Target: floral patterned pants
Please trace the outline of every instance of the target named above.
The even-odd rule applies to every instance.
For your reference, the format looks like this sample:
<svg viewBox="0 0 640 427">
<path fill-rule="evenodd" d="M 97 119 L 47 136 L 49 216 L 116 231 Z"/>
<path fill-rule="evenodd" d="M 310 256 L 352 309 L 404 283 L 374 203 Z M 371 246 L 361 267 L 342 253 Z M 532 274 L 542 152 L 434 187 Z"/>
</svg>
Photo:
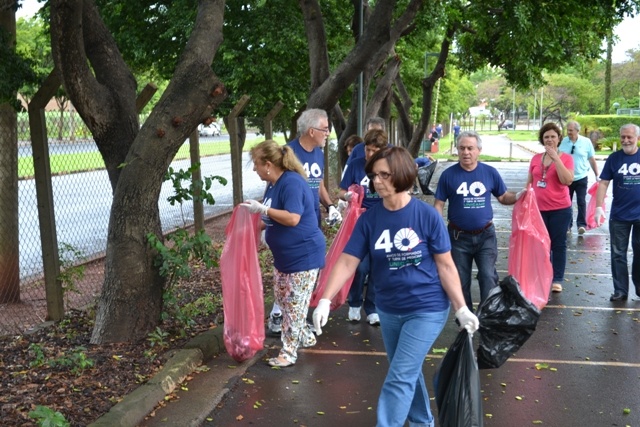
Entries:
<svg viewBox="0 0 640 427">
<path fill-rule="evenodd" d="M 299 346 L 310 347 L 316 345 L 316 338 L 306 321 L 311 297 L 319 271 L 319 269 L 315 269 L 293 273 L 286 274 L 274 269 L 274 290 L 275 302 L 280 306 L 283 315 L 281 337 L 283 345 L 279 355 L 283 359 L 295 363 L 297 359 L 297 350 Z"/>
</svg>

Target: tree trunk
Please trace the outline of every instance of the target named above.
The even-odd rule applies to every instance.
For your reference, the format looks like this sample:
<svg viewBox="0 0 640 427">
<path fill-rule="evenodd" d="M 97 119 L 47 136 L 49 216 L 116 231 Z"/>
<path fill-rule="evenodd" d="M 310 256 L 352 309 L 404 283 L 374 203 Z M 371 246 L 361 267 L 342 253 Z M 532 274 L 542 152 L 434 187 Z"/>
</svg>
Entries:
<svg viewBox="0 0 640 427">
<path fill-rule="evenodd" d="M 162 235 L 158 206 L 158 200 L 165 172 L 183 142 L 226 96 L 226 90 L 209 66 L 222 40 L 224 0 L 200 0 L 195 26 L 169 85 L 140 131 L 136 107 L 136 82 L 122 58 L 112 37 L 99 15 L 93 0 L 51 0 L 51 34 L 53 59 L 61 71 L 66 92 L 94 137 L 105 163 L 114 195 L 109 223 L 104 282 L 97 309 L 96 322 L 91 340 L 94 344 L 137 340 L 146 336 L 160 321 L 164 281 L 153 264 L 155 254 L 146 242 L 148 233 Z"/>
<path fill-rule="evenodd" d="M 612 60 L 613 40 L 613 36 L 611 33 L 607 38 L 607 52 L 605 66 L 605 80 L 604 103 L 604 113 L 609 115 L 611 106 L 611 82 Z"/>
<path fill-rule="evenodd" d="M 422 139 L 429 125 L 429 119 L 431 114 L 433 93 L 436 82 L 445 75 L 445 66 L 449 53 L 450 45 L 457 30 L 459 24 L 455 23 L 449 26 L 446 31 L 445 36 L 441 45 L 440 53 L 434 69 L 429 76 L 424 79 L 422 83 L 423 88 L 422 113 L 420 121 L 407 148 L 414 157 L 418 155 Z"/>
<path fill-rule="evenodd" d="M 8 103 L 0 104 L 0 191 L 3 203 L 0 207 L 0 303 L 14 303 L 20 301 L 19 240 L 18 205 L 18 177 L 17 166 L 18 162 L 17 115 L 13 107 Z M 8 41 L 10 48 L 15 49 L 16 24 L 13 4 L 1 4 L 0 9 L 0 30 L 9 34 Z"/>
</svg>

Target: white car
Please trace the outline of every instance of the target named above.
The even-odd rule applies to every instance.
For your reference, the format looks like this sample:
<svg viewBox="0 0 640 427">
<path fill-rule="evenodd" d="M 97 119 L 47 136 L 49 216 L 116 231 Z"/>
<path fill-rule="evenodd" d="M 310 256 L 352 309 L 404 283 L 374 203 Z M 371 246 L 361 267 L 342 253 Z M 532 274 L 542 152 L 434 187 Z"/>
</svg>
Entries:
<svg viewBox="0 0 640 427">
<path fill-rule="evenodd" d="M 220 136 L 221 134 L 220 128 L 218 124 L 214 122 L 213 122 L 207 126 L 202 125 L 199 125 L 199 135 L 202 136 L 210 137 L 215 136 Z"/>
</svg>

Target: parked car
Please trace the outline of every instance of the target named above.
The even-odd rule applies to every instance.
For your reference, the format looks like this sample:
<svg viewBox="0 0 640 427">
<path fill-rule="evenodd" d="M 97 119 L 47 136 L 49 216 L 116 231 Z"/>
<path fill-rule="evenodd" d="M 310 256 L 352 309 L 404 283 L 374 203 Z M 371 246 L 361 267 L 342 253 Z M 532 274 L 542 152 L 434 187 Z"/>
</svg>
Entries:
<svg viewBox="0 0 640 427">
<path fill-rule="evenodd" d="M 514 125 L 513 121 L 509 120 L 504 120 L 503 122 L 498 125 L 498 130 L 507 129 L 515 129 L 515 125 Z"/>
<path fill-rule="evenodd" d="M 221 134 L 220 128 L 218 124 L 214 122 L 213 122 L 207 126 L 202 125 L 199 125 L 199 135 L 202 136 L 210 137 L 215 136 L 220 136 Z"/>
</svg>

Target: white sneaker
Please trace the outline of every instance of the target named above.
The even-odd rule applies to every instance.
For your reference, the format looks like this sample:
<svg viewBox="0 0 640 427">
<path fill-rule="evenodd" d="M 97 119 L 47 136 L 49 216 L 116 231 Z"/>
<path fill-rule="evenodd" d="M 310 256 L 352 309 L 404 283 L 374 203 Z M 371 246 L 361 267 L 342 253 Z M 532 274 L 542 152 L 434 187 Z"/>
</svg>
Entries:
<svg viewBox="0 0 640 427">
<path fill-rule="evenodd" d="M 282 314 L 280 313 L 276 313 L 272 315 L 271 315 L 268 322 L 268 328 L 272 333 L 277 334 L 281 333 L 282 327 Z"/>
<path fill-rule="evenodd" d="M 578 233 L 579 235 L 583 235 L 586 231 L 587 230 L 583 227 L 579 227 L 578 229 Z"/>
<path fill-rule="evenodd" d="M 368 321 L 370 325 L 378 325 L 380 324 L 380 320 L 378 314 L 376 313 L 372 313 L 367 316 L 367 321 Z"/>
<path fill-rule="evenodd" d="M 349 308 L 348 319 L 350 321 L 356 321 L 356 322 L 361 320 L 361 316 L 360 311 L 361 311 L 361 307 L 351 307 Z"/>
</svg>

